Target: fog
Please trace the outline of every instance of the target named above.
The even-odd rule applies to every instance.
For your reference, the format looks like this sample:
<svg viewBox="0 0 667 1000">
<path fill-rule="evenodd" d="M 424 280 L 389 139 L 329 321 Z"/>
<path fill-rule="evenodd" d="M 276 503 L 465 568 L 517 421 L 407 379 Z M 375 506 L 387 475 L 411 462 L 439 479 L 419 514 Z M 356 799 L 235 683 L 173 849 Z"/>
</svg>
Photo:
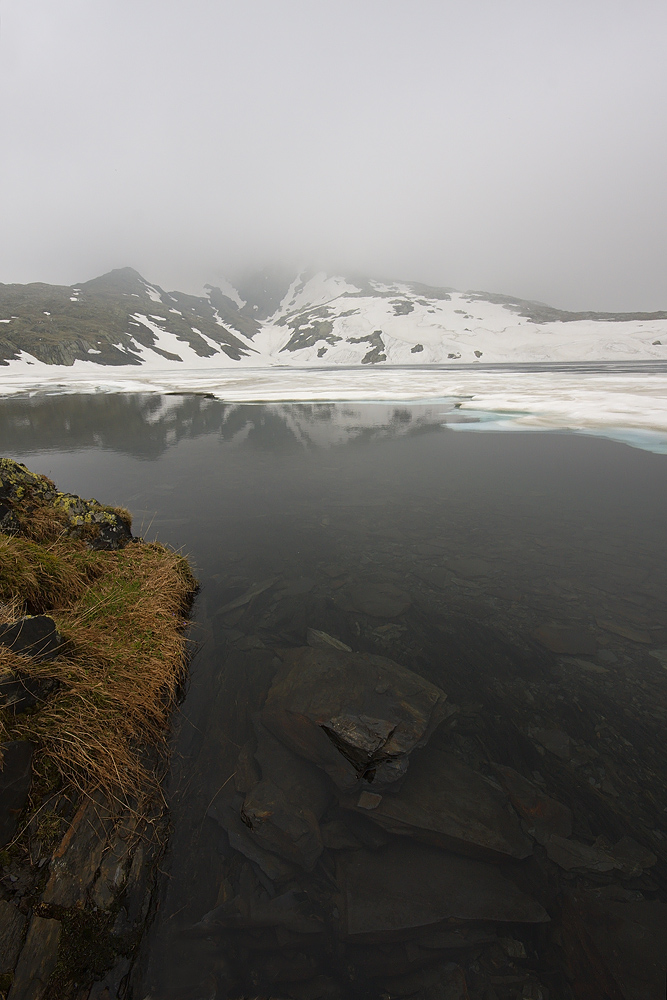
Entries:
<svg viewBox="0 0 667 1000">
<path fill-rule="evenodd" d="M 572 309 L 667 309 L 667 61 L 664 57 L 667 5 L 657 0 L 361 0 L 57 0 L 4 0 L 0 7 L 0 280 L 74 283 L 119 266 L 131 265 L 165 287 L 197 291 L 204 282 L 266 264 L 303 265 L 515 294 Z"/>
</svg>

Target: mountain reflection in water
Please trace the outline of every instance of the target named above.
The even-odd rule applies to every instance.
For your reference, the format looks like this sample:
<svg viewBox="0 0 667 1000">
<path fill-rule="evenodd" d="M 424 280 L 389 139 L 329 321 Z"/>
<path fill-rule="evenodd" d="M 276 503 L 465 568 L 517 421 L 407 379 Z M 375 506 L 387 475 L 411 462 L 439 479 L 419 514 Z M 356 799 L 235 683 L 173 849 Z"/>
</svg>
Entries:
<svg viewBox="0 0 667 1000">
<path fill-rule="evenodd" d="M 307 998 L 406 996 L 426 998 L 618 998 L 651 1000 L 664 994 L 667 764 L 665 753 L 667 638 L 667 460 L 611 441 L 559 433 L 457 435 L 445 426 L 458 412 L 447 404 L 228 405 L 204 398 L 109 395 L 4 400 L 0 405 L 2 451 L 53 477 L 63 489 L 130 507 L 146 534 L 185 549 L 203 585 L 194 610 L 198 648 L 176 725 L 169 789 L 173 831 L 139 960 L 130 976 L 128 997 L 166 1000 L 252 996 Z M 409 712 L 414 728 L 389 750 L 401 712 Z"/>
</svg>

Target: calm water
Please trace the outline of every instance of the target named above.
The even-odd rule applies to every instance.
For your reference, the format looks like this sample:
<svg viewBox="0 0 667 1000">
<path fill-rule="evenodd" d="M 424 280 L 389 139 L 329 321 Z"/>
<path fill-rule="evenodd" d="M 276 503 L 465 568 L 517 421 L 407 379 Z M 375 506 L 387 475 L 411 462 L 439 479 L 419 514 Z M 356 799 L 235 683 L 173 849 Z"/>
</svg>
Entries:
<svg viewBox="0 0 667 1000">
<path fill-rule="evenodd" d="M 185 550 L 202 585 L 194 610 L 198 648 L 176 724 L 169 790 L 173 831 L 153 912 L 128 994 L 137 1000 L 267 996 L 295 998 L 409 996 L 425 999 L 661 998 L 667 890 L 667 768 L 664 733 L 667 716 L 667 458 L 599 438 L 559 433 L 459 433 L 450 425 L 461 417 L 449 405 L 228 405 L 198 396 L 69 396 L 5 400 L 0 403 L 0 451 L 55 479 L 60 488 L 130 508 L 136 532 Z M 410 764 L 423 775 L 417 806 L 426 808 L 446 782 L 439 760 L 449 760 L 455 812 L 470 787 L 515 806 L 510 819 L 533 853 L 520 860 L 465 847 L 479 817 L 456 815 L 460 839 L 433 848 L 414 830 L 393 831 L 346 807 L 330 781 L 319 811 L 320 853 L 314 866 L 252 851 L 252 830 L 238 826 L 248 788 L 272 770 L 291 767 L 271 745 L 257 715 L 289 652 L 317 641 L 317 629 L 357 652 L 385 656 L 443 689 L 453 710 Z M 511 901 L 500 914 L 483 901 L 500 875 L 552 919 L 524 918 Z M 442 859 L 475 857 L 454 887 L 440 871 Z M 572 810 L 571 831 L 560 812 L 549 812 L 553 799 Z"/>
</svg>

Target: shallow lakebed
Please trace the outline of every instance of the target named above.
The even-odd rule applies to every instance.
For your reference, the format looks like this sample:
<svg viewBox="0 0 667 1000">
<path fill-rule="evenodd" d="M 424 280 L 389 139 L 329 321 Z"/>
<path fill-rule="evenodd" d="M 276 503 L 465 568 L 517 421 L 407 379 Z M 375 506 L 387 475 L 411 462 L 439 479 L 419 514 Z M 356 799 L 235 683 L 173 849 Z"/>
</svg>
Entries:
<svg viewBox="0 0 667 1000">
<path fill-rule="evenodd" d="M 606 439 L 563 432 L 457 433 L 464 414 L 451 403 L 228 404 L 199 395 L 100 394 L 17 397 L 0 401 L 0 451 L 84 495 L 130 509 L 136 533 L 183 549 L 201 582 L 191 635 L 196 644 L 187 690 L 174 723 L 172 768 L 167 787 L 173 832 L 139 954 L 120 995 L 140 1000 L 200 1000 L 228 996 L 465 998 L 638 998 L 663 996 L 667 889 L 667 763 L 663 730 L 667 721 L 667 457 Z M 409 767 L 395 780 L 373 786 L 376 771 L 361 770 L 358 792 L 321 765 L 266 712 L 285 690 L 303 706 L 299 677 L 332 662 L 346 665 L 345 717 L 378 719 L 351 682 L 380 656 L 407 673 L 377 676 L 373 692 L 414 708 L 415 689 L 444 691 L 447 707 L 409 751 Z M 257 787 L 269 778 L 282 794 L 281 839 L 258 833 L 262 801 Z M 350 746 L 334 725 L 331 746 Z"/>
</svg>

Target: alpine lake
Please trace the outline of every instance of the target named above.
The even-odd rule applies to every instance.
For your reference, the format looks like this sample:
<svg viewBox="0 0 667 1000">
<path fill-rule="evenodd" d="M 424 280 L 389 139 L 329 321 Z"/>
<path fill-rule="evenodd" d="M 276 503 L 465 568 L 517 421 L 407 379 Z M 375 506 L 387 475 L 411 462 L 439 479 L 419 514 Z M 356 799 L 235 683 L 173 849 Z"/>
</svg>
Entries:
<svg viewBox="0 0 667 1000">
<path fill-rule="evenodd" d="M 664 996 L 667 931 L 667 457 L 598 436 L 557 432 L 462 432 L 459 410 L 445 401 L 422 403 L 230 404 L 198 394 L 97 394 L 15 396 L 0 401 L 0 451 L 55 480 L 59 488 L 131 510 L 135 534 L 157 539 L 186 553 L 200 582 L 190 629 L 193 652 L 186 689 L 173 723 L 173 752 L 166 787 L 171 825 L 136 960 L 126 976 L 123 995 L 136 1000 L 207 1000 L 254 997 L 302 1000 L 413 997 L 417 1000 L 657 1000 Z"/>
</svg>

